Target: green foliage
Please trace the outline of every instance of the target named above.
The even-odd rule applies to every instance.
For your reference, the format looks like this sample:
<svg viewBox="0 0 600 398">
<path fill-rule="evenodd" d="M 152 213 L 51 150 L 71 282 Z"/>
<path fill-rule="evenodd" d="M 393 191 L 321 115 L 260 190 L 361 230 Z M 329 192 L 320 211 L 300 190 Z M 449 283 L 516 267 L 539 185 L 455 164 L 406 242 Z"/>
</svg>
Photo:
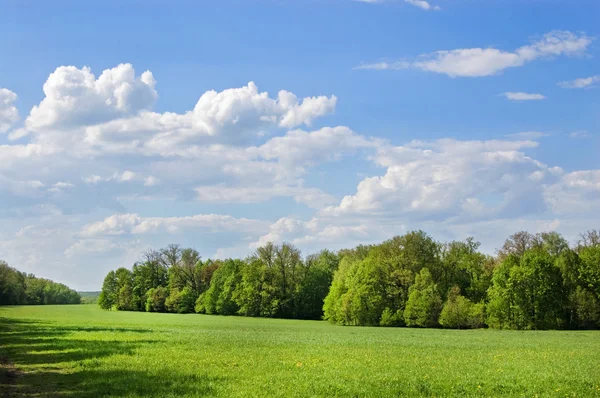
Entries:
<svg viewBox="0 0 600 398">
<path fill-rule="evenodd" d="M 438 243 L 423 231 L 413 231 L 376 245 L 360 246 L 335 253 L 326 250 L 303 259 L 299 250 L 290 244 L 266 244 L 246 259 L 212 260 L 202 261 L 196 250 L 175 245 L 145 253 L 143 261 L 134 264 L 132 271 L 120 269 L 107 276 L 99 300 L 100 307 L 108 309 L 185 313 L 192 312 L 210 314 L 307 319 L 325 319 L 335 324 L 363 326 L 401 326 L 463 328 L 489 327 L 511 329 L 598 328 L 597 307 L 600 297 L 600 232 L 591 231 L 583 235 L 577 247 L 571 250 L 564 238 L 556 232 L 532 234 L 524 231 L 511 235 L 494 258 L 479 252 L 479 243 L 472 238 L 445 243 Z M 43 283 L 25 278 L 28 302 L 44 302 L 56 294 Z"/>
<path fill-rule="evenodd" d="M 168 312 L 181 313 L 190 313 L 194 312 L 195 302 L 197 298 L 195 293 L 190 287 L 186 286 L 181 290 L 171 290 L 169 295 L 165 301 L 165 306 Z"/>
<path fill-rule="evenodd" d="M 101 292 L 99 291 L 86 291 L 84 292 L 78 292 L 81 297 L 81 304 L 97 304 L 98 302 L 99 296 Z"/>
<path fill-rule="evenodd" d="M 597 296 L 590 291 L 579 286 L 571 294 L 569 297 L 571 309 L 574 316 L 574 326 L 583 329 L 592 329 L 600 326 L 600 300 L 597 299 Z"/>
<path fill-rule="evenodd" d="M 317 255 L 309 256 L 306 261 L 300 281 L 298 283 L 295 294 L 295 314 L 294 318 L 301 319 L 321 319 L 323 316 L 323 309 L 325 297 L 327 296 L 333 279 L 333 275 L 339 264 L 338 256 L 334 253 L 327 250 L 324 250 Z"/>
<path fill-rule="evenodd" d="M 160 286 L 155 288 L 151 288 L 147 293 L 147 297 L 146 301 L 145 308 L 147 312 L 165 312 L 166 308 L 165 304 L 167 297 L 167 291 L 165 287 Z"/>
<path fill-rule="evenodd" d="M 80 304 L 81 298 L 79 294 L 65 285 L 41 278 L 37 278 L 32 274 L 27 274 L 9 266 L 4 262 L 0 260 L 0 305 L 32 305 L 55 304 Z"/>
<path fill-rule="evenodd" d="M 593 246 L 584 247 L 579 250 L 579 256 L 581 260 L 581 266 L 579 274 L 579 278 L 580 284 L 595 293 L 596 297 L 600 299 L 600 244 Z"/>
<path fill-rule="evenodd" d="M 381 316 L 380 326 L 389 327 L 395 327 L 404 325 L 404 318 L 403 311 L 399 310 L 395 311 L 395 312 L 389 308 L 385 308 Z"/>
<path fill-rule="evenodd" d="M 28 295 L 31 294 L 27 292 L 26 278 L 24 273 L 22 273 L 11 267 L 9 267 L 7 263 L 0 261 L 0 305 L 12 305 L 25 304 L 28 300 Z"/>
<path fill-rule="evenodd" d="M 325 299 L 324 317 L 332 322 L 345 325 L 404 325 L 404 311 L 408 297 L 410 287 L 414 282 L 414 275 L 418 273 L 425 267 L 431 267 L 439 278 L 446 276 L 440 256 L 440 245 L 421 230 L 394 238 L 379 245 L 362 247 L 360 251 L 349 252 L 342 257 L 339 270 L 335 274 L 329 294 Z"/>
<path fill-rule="evenodd" d="M 242 260 L 226 260 L 214 273 L 212 278 L 210 287 L 205 293 L 200 296 L 196 302 L 196 312 L 211 314 L 232 315 L 236 314 L 239 309 L 239 306 L 234 299 L 234 292 L 241 279 L 240 269 Z"/>
<path fill-rule="evenodd" d="M 431 274 L 427 268 L 423 268 L 420 273 L 416 276 L 414 285 L 412 285 L 409 292 L 409 296 L 404 313 L 404 318 L 407 326 L 426 327 L 433 327 L 437 326 L 442 303 L 437 287 L 432 278 Z"/>
<path fill-rule="evenodd" d="M 555 266 L 552 257 L 546 252 L 536 249 L 526 250 L 520 257 L 512 255 L 505 259 L 495 274 L 492 287 L 489 292 L 488 319 L 488 324 L 493 327 L 524 329 L 535 329 L 558 328 L 563 327 L 562 310 L 564 303 L 561 274 L 559 268 Z"/>
<path fill-rule="evenodd" d="M 450 291 L 446 302 L 441 312 L 439 320 L 439 324 L 446 328 L 454 328 L 458 329 L 473 328 L 477 328 L 483 326 L 484 322 L 484 307 L 483 303 L 475 304 L 460 294 L 460 288 L 456 286 L 450 289 Z"/>
</svg>

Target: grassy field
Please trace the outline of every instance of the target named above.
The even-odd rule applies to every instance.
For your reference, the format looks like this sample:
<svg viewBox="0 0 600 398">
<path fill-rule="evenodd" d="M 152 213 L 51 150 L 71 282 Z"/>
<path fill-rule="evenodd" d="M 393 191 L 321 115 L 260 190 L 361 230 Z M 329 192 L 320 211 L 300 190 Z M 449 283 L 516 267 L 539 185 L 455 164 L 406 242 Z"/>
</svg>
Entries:
<svg viewBox="0 0 600 398">
<path fill-rule="evenodd" d="M 323 322 L 210 316 L 117 312 L 105 312 L 92 305 L 74 306 L 0 307 L 0 355 L 2 359 L 1 390 L 5 396 L 144 397 L 220 396 L 227 397 L 270 396 L 333 396 L 356 397 L 406 396 L 600 396 L 600 332 L 520 332 L 485 330 L 467 331 L 338 327 Z"/>
</svg>

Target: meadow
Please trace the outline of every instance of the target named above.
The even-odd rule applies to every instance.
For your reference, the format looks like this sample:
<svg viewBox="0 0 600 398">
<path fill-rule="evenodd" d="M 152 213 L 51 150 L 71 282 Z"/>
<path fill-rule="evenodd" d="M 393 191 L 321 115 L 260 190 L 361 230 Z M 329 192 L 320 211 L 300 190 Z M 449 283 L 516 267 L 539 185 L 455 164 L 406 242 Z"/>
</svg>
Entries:
<svg viewBox="0 0 600 398">
<path fill-rule="evenodd" d="M 2 396 L 131 397 L 167 397 L 332 396 L 355 397 L 411 396 L 600 396 L 600 331 L 521 331 L 348 327 L 337 326 L 321 321 L 311 321 L 114 311 L 104 311 L 94 305 L 0 307 L 0 354 L 2 370 L 0 377 Z"/>
</svg>

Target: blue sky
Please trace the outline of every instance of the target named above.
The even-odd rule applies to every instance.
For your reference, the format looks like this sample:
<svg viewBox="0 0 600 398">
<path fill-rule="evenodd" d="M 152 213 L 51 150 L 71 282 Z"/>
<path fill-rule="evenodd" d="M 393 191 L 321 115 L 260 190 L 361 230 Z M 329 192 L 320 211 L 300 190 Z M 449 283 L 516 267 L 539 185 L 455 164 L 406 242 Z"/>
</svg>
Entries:
<svg viewBox="0 0 600 398">
<path fill-rule="evenodd" d="M 268 240 L 293 242 L 307 254 L 325 247 L 334 249 L 379 241 L 420 227 L 442 241 L 475 236 L 491 254 L 511 232 L 557 230 L 574 242 L 579 232 L 600 227 L 600 87 L 599 2 L 590 0 L 475 1 L 471 0 L 393 1 L 312 0 L 292 1 L 224 1 L 216 2 L 52 2 L 3 1 L 0 20 L 0 258 L 21 269 L 70 284 L 79 289 L 97 289 L 108 269 L 131 265 L 145 248 L 174 242 L 196 247 L 204 257 L 244 256 Z"/>
</svg>

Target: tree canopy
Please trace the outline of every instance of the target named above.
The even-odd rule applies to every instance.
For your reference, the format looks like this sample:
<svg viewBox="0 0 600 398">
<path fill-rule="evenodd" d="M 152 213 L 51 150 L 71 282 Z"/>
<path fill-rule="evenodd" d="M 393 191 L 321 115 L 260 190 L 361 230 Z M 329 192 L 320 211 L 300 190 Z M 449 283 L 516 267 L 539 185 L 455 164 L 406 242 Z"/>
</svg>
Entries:
<svg viewBox="0 0 600 398">
<path fill-rule="evenodd" d="M 472 238 L 444 243 L 438 242 L 423 231 L 413 231 L 376 245 L 360 246 L 335 252 L 326 250 L 305 257 L 291 244 L 265 244 L 245 259 L 203 260 L 196 250 L 175 245 L 147 252 L 130 270 L 123 268 L 108 272 L 98 303 L 105 309 L 163 312 L 190 313 L 307 319 L 325 319 L 340 325 L 466 328 L 490 327 L 516 329 L 571 329 L 600 327 L 600 240 L 596 231 L 586 232 L 573 248 L 556 232 L 533 234 L 523 231 L 511 235 L 493 257 L 479 252 L 480 244 Z"/>
<path fill-rule="evenodd" d="M 21 272 L 14 268 L 9 266 L 6 262 L 0 260 L 0 305 L 31 305 L 54 304 L 79 304 L 81 301 L 81 296 L 75 291 L 63 284 L 42 278 L 38 278 L 31 274 Z"/>
</svg>

